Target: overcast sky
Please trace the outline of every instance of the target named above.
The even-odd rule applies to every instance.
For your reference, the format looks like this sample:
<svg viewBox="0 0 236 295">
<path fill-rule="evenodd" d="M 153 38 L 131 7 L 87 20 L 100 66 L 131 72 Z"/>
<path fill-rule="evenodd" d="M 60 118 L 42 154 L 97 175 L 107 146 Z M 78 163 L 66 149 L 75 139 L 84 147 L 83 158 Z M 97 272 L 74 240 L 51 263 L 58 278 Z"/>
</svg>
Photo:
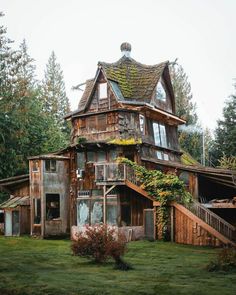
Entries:
<svg viewBox="0 0 236 295">
<path fill-rule="evenodd" d="M 132 46 L 131 56 L 138 61 L 147 64 L 155 64 L 167 60 L 173 61 L 177 57 L 179 63 L 183 66 L 191 84 L 194 100 L 197 104 L 197 111 L 203 126 L 212 128 L 216 127 L 216 120 L 221 117 L 224 103 L 228 96 L 233 93 L 233 80 L 236 76 L 236 0 L 96 0 L 0 0 L 0 9 L 6 14 L 2 20 L 8 31 L 8 36 L 15 41 L 15 47 L 25 38 L 29 48 L 29 53 L 35 60 L 39 80 L 43 77 L 45 66 L 53 49 L 63 70 L 68 95 L 73 109 L 77 106 L 80 95 L 79 91 L 71 92 L 71 87 L 95 76 L 98 61 L 115 62 L 121 57 L 120 46 L 121 42 L 128 41 Z"/>
</svg>

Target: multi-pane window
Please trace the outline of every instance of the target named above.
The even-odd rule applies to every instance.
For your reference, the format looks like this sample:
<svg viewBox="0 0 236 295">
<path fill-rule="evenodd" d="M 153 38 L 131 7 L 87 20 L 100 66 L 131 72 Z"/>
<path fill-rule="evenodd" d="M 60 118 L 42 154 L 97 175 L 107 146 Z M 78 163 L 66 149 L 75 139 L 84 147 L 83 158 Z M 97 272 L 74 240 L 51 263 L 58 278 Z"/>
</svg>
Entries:
<svg viewBox="0 0 236 295">
<path fill-rule="evenodd" d="M 156 155 L 157 159 L 164 160 L 168 161 L 169 159 L 169 154 L 161 151 L 156 151 Z"/>
<path fill-rule="evenodd" d="M 99 99 L 102 99 L 107 98 L 107 83 L 100 83 L 98 86 L 98 91 Z"/>
<path fill-rule="evenodd" d="M 87 225 L 91 225 L 100 224 L 104 222 L 104 212 L 103 205 L 104 207 L 104 202 L 102 194 L 102 191 L 98 190 L 93 190 L 91 195 L 86 195 L 79 194 L 77 201 L 77 225 L 80 227 Z M 106 223 L 112 225 L 117 225 L 117 195 L 108 195 L 106 199 Z"/>
<path fill-rule="evenodd" d="M 45 160 L 45 171 L 48 172 L 56 172 L 56 168 L 57 168 L 56 164 L 56 160 L 52 159 L 48 160 Z"/>
<path fill-rule="evenodd" d="M 158 123 L 154 122 L 153 124 L 153 128 L 154 138 L 155 145 L 163 147 L 168 147 L 166 131 L 165 125 Z"/>
</svg>

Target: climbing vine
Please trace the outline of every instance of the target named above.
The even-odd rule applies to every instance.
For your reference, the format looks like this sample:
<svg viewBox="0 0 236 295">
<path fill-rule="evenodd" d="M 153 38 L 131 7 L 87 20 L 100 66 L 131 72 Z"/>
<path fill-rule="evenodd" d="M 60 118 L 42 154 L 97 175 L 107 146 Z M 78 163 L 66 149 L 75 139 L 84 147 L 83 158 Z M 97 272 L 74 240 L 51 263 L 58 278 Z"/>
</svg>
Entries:
<svg viewBox="0 0 236 295">
<path fill-rule="evenodd" d="M 185 187 L 184 182 L 179 179 L 175 174 L 171 173 L 166 174 L 158 170 L 149 170 L 144 167 L 137 164 L 125 158 L 119 158 L 119 162 L 124 163 L 133 168 L 133 169 L 138 180 L 141 184 L 141 188 L 142 188 L 151 196 L 155 199 L 161 203 L 157 210 L 157 224 L 158 228 L 162 233 L 162 238 L 165 239 L 166 238 L 168 218 L 169 218 L 169 206 L 171 201 L 175 201 L 182 204 L 187 204 L 191 202 L 192 198 L 191 194 L 186 191 Z"/>
</svg>

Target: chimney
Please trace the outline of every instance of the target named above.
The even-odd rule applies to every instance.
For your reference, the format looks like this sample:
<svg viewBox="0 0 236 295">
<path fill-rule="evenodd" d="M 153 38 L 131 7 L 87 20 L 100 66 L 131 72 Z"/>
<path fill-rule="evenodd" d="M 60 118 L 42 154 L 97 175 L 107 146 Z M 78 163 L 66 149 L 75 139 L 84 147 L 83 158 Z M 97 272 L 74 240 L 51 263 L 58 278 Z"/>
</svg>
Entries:
<svg viewBox="0 0 236 295">
<path fill-rule="evenodd" d="M 130 56 L 131 48 L 131 44 L 127 42 L 125 42 L 121 44 L 120 48 L 122 53 L 122 57 L 125 56 L 129 58 Z"/>
</svg>

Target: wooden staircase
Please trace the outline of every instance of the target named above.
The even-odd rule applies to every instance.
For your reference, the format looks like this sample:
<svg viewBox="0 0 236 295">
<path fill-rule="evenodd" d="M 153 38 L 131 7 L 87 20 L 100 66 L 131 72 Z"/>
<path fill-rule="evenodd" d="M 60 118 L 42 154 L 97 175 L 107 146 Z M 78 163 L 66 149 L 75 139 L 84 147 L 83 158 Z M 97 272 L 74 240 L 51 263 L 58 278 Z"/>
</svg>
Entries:
<svg viewBox="0 0 236 295">
<path fill-rule="evenodd" d="M 193 233 L 192 236 L 194 235 L 194 231 L 198 231 L 197 235 L 201 237 L 201 231 L 207 238 L 212 240 L 215 239 L 215 243 L 209 243 L 209 245 L 217 245 L 217 241 L 221 242 L 219 244 L 229 245 L 236 246 L 236 228 L 220 217 L 208 209 L 198 202 L 194 201 L 189 206 L 185 206 L 176 202 L 171 202 L 170 206 L 172 206 L 178 213 L 182 215 L 181 219 L 183 232 L 185 231 L 184 235 L 188 236 L 189 235 L 188 231 Z M 147 198 L 153 201 L 154 208 L 160 205 L 158 201 L 156 201 L 143 189 L 138 181 L 132 168 L 123 164 L 109 163 L 104 164 L 98 164 L 95 168 L 95 179 L 97 179 L 98 174 L 104 175 L 97 180 L 96 181 L 98 185 L 103 183 L 110 184 L 125 185 L 135 191 Z M 188 239 L 190 244 L 194 244 L 194 238 L 190 237 Z M 184 223 L 187 223 L 191 225 L 188 229 Z M 204 245 L 204 243 L 199 242 L 200 245 Z M 190 229 L 192 225 L 193 229 Z"/>
</svg>

